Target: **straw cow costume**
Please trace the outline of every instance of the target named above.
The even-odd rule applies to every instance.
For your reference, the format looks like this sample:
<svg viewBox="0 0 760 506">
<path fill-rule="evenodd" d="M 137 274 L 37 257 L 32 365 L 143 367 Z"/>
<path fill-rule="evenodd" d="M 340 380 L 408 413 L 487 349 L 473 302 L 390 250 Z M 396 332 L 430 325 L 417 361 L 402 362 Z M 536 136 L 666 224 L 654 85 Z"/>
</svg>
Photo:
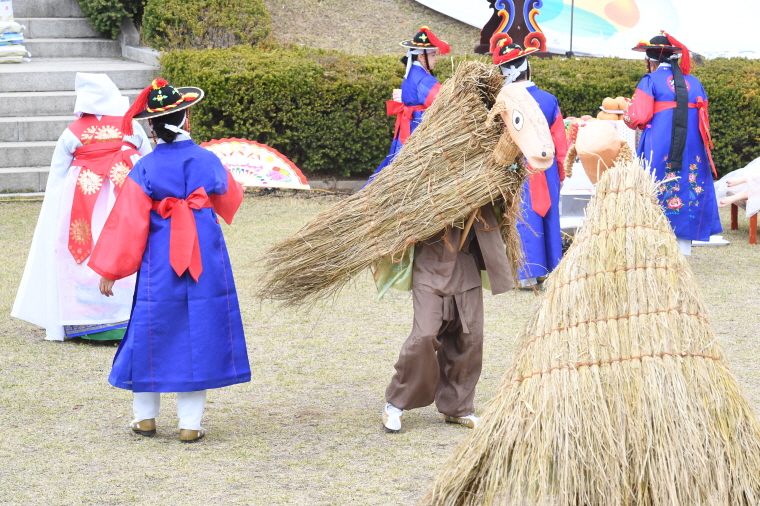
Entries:
<svg viewBox="0 0 760 506">
<path fill-rule="evenodd" d="M 215 154 L 196 145 L 183 127 L 189 119 L 187 108 L 203 99 L 203 91 L 194 87 L 176 88 L 157 78 L 138 97 L 125 118 L 125 131 L 132 117 L 150 118 L 154 134 L 160 137 L 155 150 L 137 163 L 127 179 L 88 264 L 101 276 L 101 291 L 108 296 L 112 282 L 138 272 L 135 300 L 128 330 L 115 356 L 109 381 L 113 386 L 134 391 L 134 431 L 147 436 L 155 433 L 161 392 L 177 392 L 180 435 L 181 441 L 192 442 L 206 434 L 200 424 L 205 405 L 206 390 L 249 381 L 250 371 L 237 295 L 219 217 L 230 224 L 243 198 L 243 191 Z"/>
<path fill-rule="evenodd" d="M 47 182 L 45 196 L 22 279 L 11 315 L 45 328 L 47 340 L 63 341 L 67 336 L 101 340 L 122 339 L 130 312 L 135 281 L 133 276 L 126 277 L 114 286 L 114 298 L 107 300 L 100 295 L 98 275 L 86 266 L 86 261 L 134 162 L 151 151 L 149 140 L 138 123 L 131 125 L 130 134 L 126 135 L 122 128 L 122 117 L 130 105 L 106 74 L 77 73 L 75 80 L 76 100 L 74 113 L 78 118 L 60 136 L 55 149 Z"/>
<path fill-rule="evenodd" d="M 402 82 L 400 101 L 392 100 L 386 103 L 388 116 L 396 116 L 393 139 L 389 153 L 369 179 L 368 184 L 385 167 L 391 163 L 396 154 L 401 148 L 411 134 L 421 123 L 424 111 L 428 109 L 437 96 L 440 90 L 440 83 L 432 74 L 436 59 L 440 55 L 444 55 L 450 52 L 450 45 L 439 39 L 435 35 L 427 26 L 423 26 L 413 39 L 403 41 L 399 44 L 408 49 L 407 54 L 401 60 L 406 66 L 405 76 Z"/>
<path fill-rule="evenodd" d="M 515 218 L 526 173 L 525 158 L 538 171 L 550 167 L 555 157 L 548 126 L 538 106 L 524 87 L 502 88 L 502 78 L 494 67 L 477 62 L 462 62 L 453 77 L 442 86 L 440 94 L 426 114 L 426 118 L 388 166 L 357 194 L 320 213 L 313 221 L 266 253 L 267 270 L 258 297 L 294 304 L 311 304 L 337 291 L 365 269 L 372 269 L 377 277 L 383 262 L 394 262 L 400 272 L 410 269 L 415 316 L 412 332 L 403 345 L 393 378 L 387 389 L 383 421 L 386 430 L 399 431 L 402 411 L 435 403 L 447 421 L 475 426 L 473 398 L 481 367 L 483 331 L 482 270 L 486 270 L 493 294 L 511 289 L 520 250 Z"/>
<path fill-rule="evenodd" d="M 637 152 L 651 167 L 661 184 L 660 199 L 684 254 L 690 254 L 692 240 L 708 241 L 711 235 L 722 232 L 712 177 L 717 176 L 710 151 L 712 144 L 709 127 L 707 95 L 700 81 L 690 74 L 690 55 L 688 49 L 668 34 L 664 32 L 648 41 L 641 41 L 633 50 L 646 53 L 650 72 L 642 78 L 623 118 L 630 128 L 643 130 Z M 682 57 L 678 67 L 678 55 Z"/>
<path fill-rule="evenodd" d="M 750 506 L 760 504 L 760 424 L 751 405 L 731 371 L 723 349 L 712 327 L 695 278 L 658 201 L 656 180 L 637 159 L 626 163 L 621 160 L 602 174 L 573 243 L 554 273 L 547 279 L 539 305 L 519 338 L 522 342 L 477 428 L 461 442 L 420 504 L 428 506 L 599 506 L 622 505 L 651 506 L 691 505 L 714 506 Z"/>
<path fill-rule="evenodd" d="M 538 49 L 534 47 L 523 49 L 517 44 L 513 44 L 511 38 L 506 33 L 498 33 L 491 38 L 491 50 L 494 64 L 498 66 L 504 76 L 505 81 L 504 86 L 524 87 L 539 106 L 550 128 L 553 143 L 555 158 L 550 168 L 545 171 L 533 172 L 524 186 L 524 198 L 521 211 L 523 217 L 518 226 L 525 257 L 524 265 L 518 271 L 521 287 L 530 287 L 536 284 L 538 278 L 542 278 L 549 274 L 558 264 L 562 256 L 562 243 L 559 208 L 560 186 L 565 177 L 564 164 L 567 148 L 563 119 L 557 99 L 550 93 L 540 89 L 530 80 L 531 71 L 527 56 Z"/>
</svg>

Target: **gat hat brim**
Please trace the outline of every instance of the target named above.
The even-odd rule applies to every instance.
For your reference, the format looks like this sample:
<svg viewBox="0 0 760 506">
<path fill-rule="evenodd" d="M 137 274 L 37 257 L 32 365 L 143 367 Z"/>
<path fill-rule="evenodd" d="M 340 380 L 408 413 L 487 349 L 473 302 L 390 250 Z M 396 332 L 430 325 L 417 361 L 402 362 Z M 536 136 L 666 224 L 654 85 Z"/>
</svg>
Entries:
<svg viewBox="0 0 760 506">
<path fill-rule="evenodd" d="M 444 55 L 450 52 L 450 45 L 446 42 L 438 38 L 427 26 L 423 26 L 413 39 L 400 42 L 400 46 L 412 49 L 429 50 L 438 50 L 440 54 Z"/>
<path fill-rule="evenodd" d="M 655 45 L 650 43 L 646 41 L 642 41 L 633 48 L 631 49 L 639 52 L 645 52 L 648 50 L 655 50 L 659 51 L 675 53 L 679 54 L 683 52 L 681 48 L 669 45 Z"/>
<path fill-rule="evenodd" d="M 148 119 L 158 117 L 182 110 L 186 109 L 201 102 L 206 95 L 202 89 L 195 87 L 177 87 L 176 90 L 183 96 L 183 101 L 175 104 L 169 104 L 163 107 L 153 109 L 147 108 L 133 117 L 135 119 Z"/>
<path fill-rule="evenodd" d="M 495 64 L 500 66 L 515 60 L 526 56 L 534 52 L 539 51 L 540 48 L 530 47 L 520 51 L 517 53 L 510 55 L 503 55 L 507 58 L 503 59 L 499 59 L 499 63 Z"/>
</svg>

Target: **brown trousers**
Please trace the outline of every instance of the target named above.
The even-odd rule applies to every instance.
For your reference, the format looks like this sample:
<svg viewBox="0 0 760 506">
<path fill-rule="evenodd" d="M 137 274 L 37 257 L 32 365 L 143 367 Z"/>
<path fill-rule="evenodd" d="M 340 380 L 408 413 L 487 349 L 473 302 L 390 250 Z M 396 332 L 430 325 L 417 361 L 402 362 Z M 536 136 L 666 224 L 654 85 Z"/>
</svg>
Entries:
<svg viewBox="0 0 760 506">
<path fill-rule="evenodd" d="M 466 416 L 474 413 L 475 388 L 481 372 L 482 362 L 484 318 L 482 288 L 478 286 L 459 294 L 451 296 L 439 296 L 413 287 L 414 322 L 412 332 L 402 346 L 398 361 L 395 365 L 396 372 L 386 390 L 386 400 L 398 408 L 406 410 L 430 405 L 434 400 L 440 413 L 452 416 Z"/>
</svg>

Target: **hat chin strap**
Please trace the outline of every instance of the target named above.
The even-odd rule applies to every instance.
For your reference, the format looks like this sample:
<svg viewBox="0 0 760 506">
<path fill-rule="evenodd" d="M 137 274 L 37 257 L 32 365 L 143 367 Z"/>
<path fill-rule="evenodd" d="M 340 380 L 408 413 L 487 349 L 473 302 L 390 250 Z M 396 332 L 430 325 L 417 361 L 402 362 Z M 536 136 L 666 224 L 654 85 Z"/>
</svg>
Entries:
<svg viewBox="0 0 760 506">
<path fill-rule="evenodd" d="M 526 59 L 521 66 L 517 68 L 512 64 L 509 68 L 504 65 L 500 66 L 501 71 L 505 79 L 505 84 L 511 84 L 516 79 L 520 76 L 520 74 L 526 71 L 528 67 L 528 60 Z"/>
</svg>

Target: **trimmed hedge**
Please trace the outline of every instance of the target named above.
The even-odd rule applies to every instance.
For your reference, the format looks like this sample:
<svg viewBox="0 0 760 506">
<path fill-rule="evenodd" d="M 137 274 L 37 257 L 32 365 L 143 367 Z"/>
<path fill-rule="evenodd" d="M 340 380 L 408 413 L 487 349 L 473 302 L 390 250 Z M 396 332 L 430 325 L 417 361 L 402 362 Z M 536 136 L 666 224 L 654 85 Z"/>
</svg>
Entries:
<svg viewBox="0 0 760 506">
<path fill-rule="evenodd" d="M 128 16 L 138 20 L 142 16 L 143 0 L 77 0 L 84 14 L 93 28 L 100 33 L 113 39 L 118 35 L 122 19 Z"/>
<path fill-rule="evenodd" d="M 403 69 L 396 57 L 366 57 L 349 55 L 334 51 L 300 48 L 253 48 L 241 46 L 227 50 L 183 51 L 168 54 L 161 59 L 165 79 L 178 86 L 192 85 L 201 87 L 207 94 L 204 102 L 192 108 L 192 130 L 197 141 L 226 137 L 239 137 L 265 143 L 286 155 L 297 165 L 305 169 L 343 175 L 371 173 L 388 150 L 393 120 L 385 115 L 385 101 L 401 81 Z"/>
<path fill-rule="evenodd" d="M 384 103 L 400 85 L 404 69 L 396 56 L 365 57 L 324 50 L 273 46 L 256 48 L 238 47 L 225 50 L 181 51 L 168 54 L 161 60 L 165 77 L 175 85 L 197 85 L 207 92 L 207 100 L 193 108 L 193 133 L 198 141 L 227 137 L 241 137 L 268 144 L 288 156 L 299 166 L 309 171 L 340 175 L 369 175 L 386 155 L 389 149 L 394 119 L 386 117 Z M 724 174 L 744 165 L 760 155 L 760 127 L 755 120 L 760 112 L 760 61 L 741 59 L 715 59 L 693 71 L 703 83 L 709 96 L 712 132 L 716 148 L 713 152 L 719 173 Z M 595 115 L 603 99 L 608 96 L 631 96 L 644 71 L 644 62 L 609 58 L 569 60 L 556 58 L 552 60 L 532 60 L 534 79 L 537 85 L 556 95 L 565 116 Z M 435 72 L 442 81 L 450 76 L 457 63 L 470 58 L 440 59 Z"/>
<path fill-rule="evenodd" d="M 271 20 L 263 0 L 147 0 L 142 21 L 142 33 L 147 43 L 155 49 L 164 50 L 197 49 L 219 49 L 241 44 L 258 44 L 269 36 L 271 29 Z"/>
</svg>

